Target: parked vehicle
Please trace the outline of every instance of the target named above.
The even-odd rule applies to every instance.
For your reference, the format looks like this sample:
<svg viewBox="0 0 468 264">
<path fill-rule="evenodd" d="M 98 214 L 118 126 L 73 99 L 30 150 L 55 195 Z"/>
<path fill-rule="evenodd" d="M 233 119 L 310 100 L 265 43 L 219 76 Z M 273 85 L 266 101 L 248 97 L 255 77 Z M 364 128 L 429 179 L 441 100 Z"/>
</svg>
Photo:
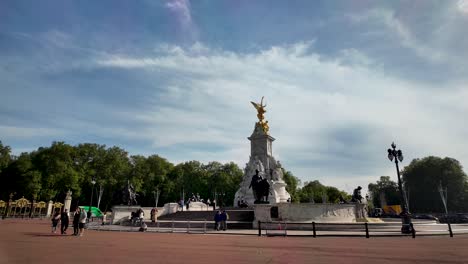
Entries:
<svg viewBox="0 0 468 264">
<path fill-rule="evenodd" d="M 411 216 L 413 217 L 411 218 L 416 219 L 422 219 L 433 220 L 438 221 L 440 220 L 436 217 L 432 215 L 428 214 L 416 214 Z"/>
<path fill-rule="evenodd" d="M 446 222 L 455 223 L 468 223 L 468 216 L 467 214 L 459 213 L 457 214 L 453 214 L 443 215 L 439 217 L 439 222 L 442 223 L 448 223 Z"/>
</svg>

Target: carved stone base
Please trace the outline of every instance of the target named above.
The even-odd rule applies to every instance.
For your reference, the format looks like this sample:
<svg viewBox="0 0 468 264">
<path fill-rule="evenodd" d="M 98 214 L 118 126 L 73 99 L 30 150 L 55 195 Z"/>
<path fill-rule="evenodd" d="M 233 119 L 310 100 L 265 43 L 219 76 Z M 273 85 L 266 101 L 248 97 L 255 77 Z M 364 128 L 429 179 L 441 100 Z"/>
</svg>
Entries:
<svg viewBox="0 0 468 264">
<path fill-rule="evenodd" d="M 122 222 L 131 218 L 131 212 L 135 212 L 141 208 L 141 206 L 130 206 L 120 205 L 118 206 L 113 206 L 112 209 L 112 215 L 111 224 L 119 224 Z"/>
</svg>

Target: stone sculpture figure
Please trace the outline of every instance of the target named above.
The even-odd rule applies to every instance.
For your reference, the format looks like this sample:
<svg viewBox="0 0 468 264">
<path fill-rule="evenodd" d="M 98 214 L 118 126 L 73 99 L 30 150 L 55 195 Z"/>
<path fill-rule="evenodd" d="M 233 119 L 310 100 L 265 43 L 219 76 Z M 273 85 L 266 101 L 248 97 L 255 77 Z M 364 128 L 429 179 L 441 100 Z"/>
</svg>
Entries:
<svg viewBox="0 0 468 264">
<path fill-rule="evenodd" d="M 256 173 L 256 174 L 252 176 L 252 179 L 250 184 L 249 189 L 252 188 L 255 200 L 254 204 L 263 203 L 270 203 L 268 202 L 268 198 L 270 191 L 270 184 L 269 184 L 267 179 L 262 178 L 262 177 L 263 176 L 259 175 L 259 171 L 257 168 Z"/>
<path fill-rule="evenodd" d="M 129 206 L 136 205 L 137 205 L 136 195 L 137 196 L 134 186 L 130 183 L 129 179 L 127 182 L 127 186 L 123 187 L 119 192 L 115 192 L 114 195 L 114 201 L 115 201 L 120 204 L 125 204 Z"/>
<path fill-rule="evenodd" d="M 355 189 L 354 189 L 352 197 L 351 202 L 358 203 L 362 203 L 362 198 L 361 191 L 362 187 L 360 186 L 359 186 Z"/>
<path fill-rule="evenodd" d="M 128 189 L 129 199 L 128 204 L 129 206 L 138 204 L 137 203 L 136 197 L 137 195 L 134 187 L 128 180 Z"/>
<path fill-rule="evenodd" d="M 252 105 L 256 108 L 257 112 L 257 116 L 259 120 L 257 123 L 258 124 L 261 126 L 263 131 L 267 134 L 268 134 L 269 130 L 268 120 L 267 122 L 264 118 L 264 113 L 266 113 L 265 106 L 266 108 L 266 103 L 264 106 L 263 103 L 263 98 L 264 98 L 263 96 L 260 103 L 256 103 L 251 101 Z"/>
</svg>

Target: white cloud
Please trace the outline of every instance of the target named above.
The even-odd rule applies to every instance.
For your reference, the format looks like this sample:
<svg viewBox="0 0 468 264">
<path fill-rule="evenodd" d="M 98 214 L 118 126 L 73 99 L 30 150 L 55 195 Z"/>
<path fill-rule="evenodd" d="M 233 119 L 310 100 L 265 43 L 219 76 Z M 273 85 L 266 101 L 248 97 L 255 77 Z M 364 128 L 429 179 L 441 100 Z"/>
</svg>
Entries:
<svg viewBox="0 0 468 264">
<path fill-rule="evenodd" d="M 248 159 L 249 142 L 245 138 L 250 135 L 256 118 L 254 109 L 248 101 L 259 100 L 264 94 L 268 103 L 266 117 L 270 122 L 272 136 L 277 138 L 274 144 L 274 154 L 285 162 L 285 166 L 306 181 L 318 179 L 327 184 L 333 184 L 345 189 L 344 183 L 351 185 L 357 178 L 372 181 L 392 170 L 392 165 L 387 163 L 385 151 L 393 140 L 403 149 L 408 160 L 426 155 L 452 156 L 467 164 L 468 154 L 465 148 L 456 147 L 467 143 L 463 135 L 468 131 L 458 120 L 462 120 L 468 111 L 462 102 L 468 98 L 468 94 L 457 87 L 449 87 L 445 90 L 435 90 L 422 84 L 389 76 L 369 58 L 355 50 L 341 52 L 340 57 L 328 58 L 312 52 L 310 43 L 300 43 L 290 46 L 278 46 L 255 53 L 240 54 L 204 47 L 202 55 L 197 49 L 174 47 L 167 49 L 177 51 L 150 57 L 113 56 L 97 61 L 97 66 L 147 70 L 149 74 L 154 70 L 163 69 L 173 73 L 172 77 L 167 77 L 161 90 L 154 94 L 155 101 L 169 102 L 169 105 L 155 105 L 143 113 L 133 115 L 135 119 L 146 124 L 155 148 L 197 143 L 226 149 L 219 152 L 205 151 L 201 147 L 199 152 L 183 153 L 169 159 L 205 160 L 211 158 L 222 160 L 234 160 L 242 166 Z M 346 141 L 347 131 L 358 129 L 359 145 Z M 364 180 L 358 184 L 364 185 Z"/>
<path fill-rule="evenodd" d="M 468 15 L 468 0 L 458 0 L 457 4 L 458 10 L 466 15 Z"/>
<path fill-rule="evenodd" d="M 65 134 L 65 131 L 58 129 L 53 128 L 35 127 L 28 127 L 10 126 L 0 125 L 0 134 L 2 138 L 7 139 L 22 139 L 36 137 L 60 136 Z"/>
<path fill-rule="evenodd" d="M 191 12 L 190 1 L 188 0 L 169 0 L 165 5 L 174 15 L 181 28 L 181 30 L 188 34 L 191 38 L 195 40 L 197 38 L 198 32 L 197 28 L 192 18 Z"/>
</svg>

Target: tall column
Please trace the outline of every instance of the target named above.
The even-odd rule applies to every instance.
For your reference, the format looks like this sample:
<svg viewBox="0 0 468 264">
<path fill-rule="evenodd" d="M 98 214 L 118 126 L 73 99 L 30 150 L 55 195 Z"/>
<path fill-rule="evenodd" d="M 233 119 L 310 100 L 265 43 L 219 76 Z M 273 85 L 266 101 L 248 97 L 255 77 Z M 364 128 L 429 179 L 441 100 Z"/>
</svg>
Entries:
<svg viewBox="0 0 468 264">
<path fill-rule="evenodd" d="M 51 217 L 52 214 L 53 202 L 51 199 L 48 203 L 47 212 L 46 217 Z"/>
<path fill-rule="evenodd" d="M 70 215 L 70 210 L 72 198 L 72 192 L 69 190 L 66 195 L 66 197 L 64 203 L 64 210 L 68 210 L 67 211 Z"/>
</svg>

